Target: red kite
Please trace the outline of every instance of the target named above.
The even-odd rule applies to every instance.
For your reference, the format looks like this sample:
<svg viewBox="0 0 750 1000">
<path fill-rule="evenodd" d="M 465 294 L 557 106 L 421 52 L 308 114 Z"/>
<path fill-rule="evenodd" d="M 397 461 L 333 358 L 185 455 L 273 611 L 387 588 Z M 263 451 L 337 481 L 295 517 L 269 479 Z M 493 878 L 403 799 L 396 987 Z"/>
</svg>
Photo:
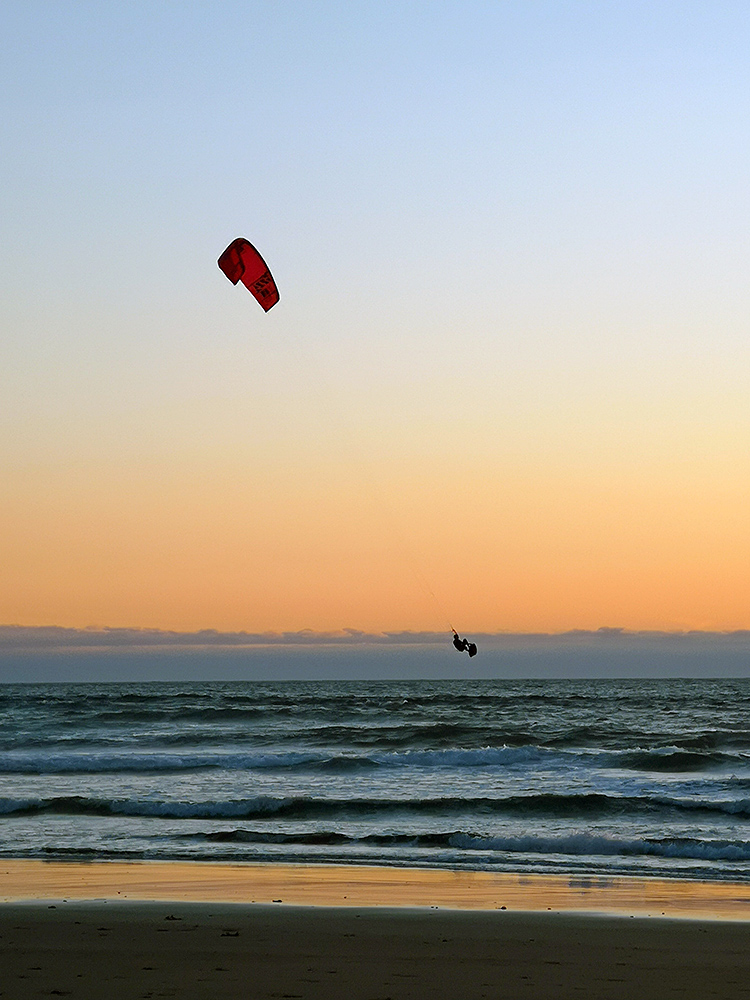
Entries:
<svg viewBox="0 0 750 1000">
<path fill-rule="evenodd" d="M 240 279 L 267 313 L 279 300 L 279 293 L 274 280 L 265 262 L 257 250 L 245 238 L 236 238 L 218 258 L 218 266 L 230 281 L 236 285 Z"/>
</svg>

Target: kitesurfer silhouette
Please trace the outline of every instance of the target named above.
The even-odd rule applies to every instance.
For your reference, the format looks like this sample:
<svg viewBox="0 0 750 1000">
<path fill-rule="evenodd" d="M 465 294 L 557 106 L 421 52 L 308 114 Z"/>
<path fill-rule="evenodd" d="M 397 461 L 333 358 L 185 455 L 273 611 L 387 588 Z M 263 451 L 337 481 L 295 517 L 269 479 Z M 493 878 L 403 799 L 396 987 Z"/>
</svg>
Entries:
<svg viewBox="0 0 750 1000">
<path fill-rule="evenodd" d="M 453 628 L 453 646 L 460 652 L 467 652 L 471 658 L 477 654 L 477 647 L 475 643 L 469 641 L 465 638 L 460 638 L 457 632 Z"/>
</svg>

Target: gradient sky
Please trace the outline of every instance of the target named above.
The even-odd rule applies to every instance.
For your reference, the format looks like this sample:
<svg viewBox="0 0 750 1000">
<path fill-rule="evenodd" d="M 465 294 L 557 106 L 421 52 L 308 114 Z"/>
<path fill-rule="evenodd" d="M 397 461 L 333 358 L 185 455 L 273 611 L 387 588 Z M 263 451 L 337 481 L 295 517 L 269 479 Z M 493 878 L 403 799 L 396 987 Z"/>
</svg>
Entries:
<svg viewBox="0 0 750 1000">
<path fill-rule="evenodd" d="M 734 629 L 750 627 L 750 7 L 742 2 L 510 0 L 443 2 L 69 2 L 5 0 L 0 11 L 0 213 L 2 341 L 0 375 L 0 620 L 27 625 L 243 629 L 444 629 L 448 620 L 464 631 L 598 629 Z M 258 245 L 275 274 L 282 301 L 267 315 L 215 267 L 218 254 L 239 234 Z"/>
</svg>

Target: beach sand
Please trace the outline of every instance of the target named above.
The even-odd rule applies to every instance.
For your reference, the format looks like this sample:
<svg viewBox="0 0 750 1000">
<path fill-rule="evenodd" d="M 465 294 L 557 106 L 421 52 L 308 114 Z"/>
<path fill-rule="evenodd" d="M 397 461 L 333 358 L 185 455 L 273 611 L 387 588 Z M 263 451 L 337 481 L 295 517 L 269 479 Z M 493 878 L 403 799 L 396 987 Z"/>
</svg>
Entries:
<svg viewBox="0 0 750 1000">
<path fill-rule="evenodd" d="M 750 885 L 624 878 L 608 879 L 358 867 L 154 863 L 70 864 L 4 860 L 0 866 L 0 996 L 13 1000 L 64 995 L 74 999 L 175 997 L 199 1000 L 282 998 L 312 1000 L 506 999 L 666 1000 L 670 998 L 750 998 Z"/>
</svg>

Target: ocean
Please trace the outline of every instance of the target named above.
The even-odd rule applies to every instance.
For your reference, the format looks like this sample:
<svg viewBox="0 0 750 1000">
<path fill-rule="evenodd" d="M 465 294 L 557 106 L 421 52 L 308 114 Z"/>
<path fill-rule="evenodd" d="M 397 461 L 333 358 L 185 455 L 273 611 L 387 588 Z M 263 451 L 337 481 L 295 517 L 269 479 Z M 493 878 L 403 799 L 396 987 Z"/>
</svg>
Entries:
<svg viewBox="0 0 750 1000">
<path fill-rule="evenodd" d="M 228 682 L 0 685 L 0 857 L 52 859 L 161 859 L 376 864 L 541 873 L 630 874 L 716 880 L 750 879 L 750 680 L 658 680 L 326 682 Z"/>
</svg>

